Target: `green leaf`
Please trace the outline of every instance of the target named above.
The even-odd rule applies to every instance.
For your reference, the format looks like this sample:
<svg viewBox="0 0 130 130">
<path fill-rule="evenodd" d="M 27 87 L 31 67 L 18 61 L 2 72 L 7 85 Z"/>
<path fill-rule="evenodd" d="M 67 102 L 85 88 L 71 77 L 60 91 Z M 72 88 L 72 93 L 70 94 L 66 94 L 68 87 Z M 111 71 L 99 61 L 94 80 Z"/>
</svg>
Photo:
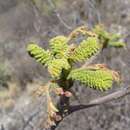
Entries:
<svg viewBox="0 0 130 130">
<path fill-rule="evenodd" d="M 34 43 L 30 43 L 27 48 L 27 50 L 30 56 L 36 59 L 37 62 L 39 62 L 44 65 L 47 65 L 50 60 L 52 59 L 51 54 L 47 51 L 45 51 L 45 50 Z"/>
<path fill-rule="evenodd" d="M 60 78 L 62 70 L 65 69 L 66 69 L 66 70 L 70 68 L 70 66 L 67 60 L 65 59 L 54 59 L 49 63 L 48 68 L 48 70 L 52 77 L 53 78 Z"/>
<path fill-rule="evenodd" d="M 67 37 L 63 36 L 57 36 L 53 38 L 52 38 L 49 43 L 50 43 L 50 47 L 52 51 L 52 53 L 55 57 L 56 58 L 61 58 L 65 57 L 65 54 L 68 48 L 67 41 Z"/>
<path fill-rule="evenodd" d="M 68 77 L 69 78 L 73 78 L 71 79 L 79 81 L 89 87 L 99 90 L 104 91 L 102 90 L 107 90 L 112 87 L 112 82 L 113 80 L 112 73 L 109 71 L 104 70 L 100 69 L 95 70 L 83 69 L 79 68 L 81 69 L 78 69 L 72 70 Z"/>
<path fill-rule="evenodd" d="M 121 39 L 121 35 L 119 34 L 110 34 L 109 39 L 111 39 L 113 41 L 117 41 Z"/>
<path fill-rule="evenodd" d="M 95 26 L 96 27 L 92 30 L 98 35 L 99 38 L 104 39 L 109 39 L 110 38 L 110 34 L 105 30 L 103 26 L 99 25 Z"/>
<path fill-rule="evenodd" d="M 71 58 L 74 62 L 79 61 L 80 62 L 90 58 L 98 53 L 100 49 L 100 46 L 98 42 L 97 38 L 93 37 L 88 37 L 87 40 L 83 40 L 77 48 L 75 48 L 75 49 L 71 55 L 70 56 L 70 60 Z"/>
<path fill-rule="evenodd" d="M 108 46 L 113 47 L 120 48 L 121 47 L 125 47 L 126 46 L 125 43 L 118 41 L 111 41 L 113 42 L 109 42 Z"/>
<path fill-rule="evenodd" d="M 124 47 L 125 45 L 125 43 L 121 42 L 120 43 L 121 35 L 120 34 L 116 34 L 107 32 L 104 28 L 105 27 L 99 25 L 97 26 L 92 30 L 98 35 L 98 36 L 100 43 L 104 46 L 102 47 L 106 47 L 109 46 L 118 48 L 119 47 Z"/>
</svg>

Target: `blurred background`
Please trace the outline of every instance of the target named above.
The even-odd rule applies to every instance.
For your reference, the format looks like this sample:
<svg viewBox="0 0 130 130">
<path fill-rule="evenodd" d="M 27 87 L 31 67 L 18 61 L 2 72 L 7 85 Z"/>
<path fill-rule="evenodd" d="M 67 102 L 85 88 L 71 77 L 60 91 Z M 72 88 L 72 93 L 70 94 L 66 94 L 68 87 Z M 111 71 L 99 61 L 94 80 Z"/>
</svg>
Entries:
<svg viewBox="0 0 130 130">
<path fill-rule="evenodd" d="M 0 130 L 34 130 L 34 124 L 37 124 L 39 117 L 32 119 L 28 125 L 25 125 L 26 120 L 30 119 L 30 115 L 37 109 L 36 104 L 31 107 L 27 107 L 31 104 L 31 98 L 28 94 L 31 90 L 31 89 L 43 84 L 48 80 L 48 75 L 46 70 L 39 64 L 34 61 L 27 53 L 26 49 L 28 42 L 33 41 L 45 48 L 49 47 L 48 46 L 48 40 L 53 37 L 57 35 L 67 35 L 74 29 L 78 26 L 82 25 L 86 25 L 92 28 L 95 25 L 99 24 L 103 24 L 109 32 L 115 32 L 121 34 L 127 44 L 125 49 L 120 49 L 110 48 L 104 49 L 94 62 L 97 63 L 105 63 L 109 65 L 109 67 L 118 71 L 121 73 L 122 82 L 121 85 L 114 85 L 113 89 L 103 94 L 94 90 L 84 88 L 82 85 L 80 88 L 78 83 L 75 83 L 74 89 L 78 95 L 79 101 L 72 100 L 73 103 L 86 103 L 90 100 L 94 98 L 108 93 L 119 89 L 122 87 L 128 87 L 130 83 L 130 11 L 130 0 L 0 0 Z M 64 129 L 73 130 L 130 130 L 130 96 L 125 97 L 125 98 L 86 110 L 80 111 L 69 116 L 58 126 L 57 130 L 66 130 Z M 44 110 L 45 108 L 38 110 L 42 111 L 40 115 L 45 115 Z M 25 119 L 25 121 L 21 120 L 20 112 Z M 35 129 L 36 130 L 40 129 L 37 126 Z"/>
</svg>

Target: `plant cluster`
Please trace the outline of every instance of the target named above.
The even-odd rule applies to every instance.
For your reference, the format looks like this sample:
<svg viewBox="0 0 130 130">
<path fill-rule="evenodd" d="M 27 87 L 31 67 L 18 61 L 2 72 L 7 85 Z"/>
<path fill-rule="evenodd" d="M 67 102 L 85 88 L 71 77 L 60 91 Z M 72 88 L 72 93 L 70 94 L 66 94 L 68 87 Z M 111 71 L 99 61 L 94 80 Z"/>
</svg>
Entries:
<svg viewBox="0 0 130 130">
<path fill-rule="evenodd" d="M 55 125 L 56 121 L 61 120 L 62 118 L 59 114 L 62 108 L 58 108 L 53 102 L 50 95 L 50 92 L 54 92 L 62 98 L 65 97 L 69 98 L 73 94 L 70 92 L 71 86 L 72 88 L 74 81 L 78 81 L 88 87 L 90 87 L 97 90 L 104 91 L 109 89 L 112 87 L 113 81 L 119 82 L 120 78 L 119 74 L 115 71 L 110 69 L 104 64 L 85 64 L 79 67 L 76 67 L 75 64 L 80 62 L 82 63 L 87 60 L 87 62 L 89 61 L 98 54 L 106 47 L 124 47 L 125 45 L 121 40 L 120 36 L 116 34 L 112 34 L 106 31 L 103 27 L 98 25 L 91 29 L 85 26 L 78 27 L 67 36 L 62 36 L 64 35 L 53 37 L 49 42 L 49 48 L 50 49 L 46 50 L 40 47 L 36 44 L 32 42 L 28 44 L 27 50 L 30 56 L 36 59 L 36 61 L 40 63 L 47 68 L 49 73 L 50 73 L 51 78 L 49 82 L 43 87 L 38 87 L 40 88 L 34 92 L 38 95 L 41 95 L 46 92 L 48 105 L 47 104 L 48 112 L 48 122 L 49 126 L 51 126 Z M 81 40 L 77 43 L 79 44 L 74 44 L 79 37 L 81 37 Z M 70 105 L 67 102 L 62 106 L 66 107 L 64 106 Z M 63 110 L 67 111 L 66 109 Z"/>
</svg>

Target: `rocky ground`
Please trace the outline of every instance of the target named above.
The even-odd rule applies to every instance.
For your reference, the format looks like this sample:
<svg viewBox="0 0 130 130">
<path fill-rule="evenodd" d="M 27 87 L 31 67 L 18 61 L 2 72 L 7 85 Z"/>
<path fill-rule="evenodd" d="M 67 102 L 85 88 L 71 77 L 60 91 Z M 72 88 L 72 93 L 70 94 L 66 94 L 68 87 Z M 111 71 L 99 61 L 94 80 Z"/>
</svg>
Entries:
<svg viewBox="0 0 130 130">
<path fill-rule="evenodd" d="M 130 62 L 129 58 L 130 54 L 130 44 L 129 46 L 130 38 L 130 0 L 70 0 L 66 1 L 62 0 L 57 0 L 54 2 L 50 0 L 37 0 L 37 2 L 33 2 L 36 0 L 0 0 L 0 67 L 2 70 L 0 78 L 0 125 L 0 130 L 40 130 L 39 125 L 39 120 L 43 119 L 43 123 L 45 121 L 46 113 L 45 102 L 46 104 L 46 98 L 40 99 L 35 102 L 29 94 L 32 88 L 44 83 L 49 78 L 42 66 L 36 63 L 29 57 L 26 51 L 26 47 L 29 41 L 36 41 L 40 45 L 46 48 L 48 45 L 48 39 L 59 34 L 68 34 L 71 30 L 80 25 L 84 24 L 92 27 L 96 24 L 101 23 L 105 25 L 107 29 L 111 32 L 116 32 L 122 34 L 127 45 L 126 49 L 117 49 L 109 48 L 104 50 L 97 58 L 95 62 L 98 63 L 106 63 L 113 69 L 121 72 L 123 84 L 122 82 L 119 88 L 116 84 L 110 92 L 117 90 L 121 87 L 128 87 L 130 83 Z M 129 130 L 130 126 L 130 95 L 122 99 L 108 103 L 107 104 L 80 111 L 71 115 L 67 117 L 62 121 L 57 128 L 57 130 L 66 130 L 64 129 L 73 130 Z M 74 89 L 79 98 L 80 103 L 86 103 L 90 100 L 99 96 L 109 93 L 109 91 L 103 94 L 88 88 L 87 89 L 77 83 L 76 82 Z M 7 90 L 1 86 L 5 86 L 10 89 Z M 73 100 L 72 103 L 74 104 L 79 102 Z M 11 92 L 11 90 L 15 91 L 15 94 Z M 4 84 L 1 80 L 4 79 Z M 3 75 L 3 70 L 5 71 Z M 8 77 L 6 81 L 6 76 Z M 7 80 L 9 82 L 6 84 Z M 2 67 L 4 66 L 4 70 Z M 3 91 L 5 92 L 3 95 Z"/>
</svg>

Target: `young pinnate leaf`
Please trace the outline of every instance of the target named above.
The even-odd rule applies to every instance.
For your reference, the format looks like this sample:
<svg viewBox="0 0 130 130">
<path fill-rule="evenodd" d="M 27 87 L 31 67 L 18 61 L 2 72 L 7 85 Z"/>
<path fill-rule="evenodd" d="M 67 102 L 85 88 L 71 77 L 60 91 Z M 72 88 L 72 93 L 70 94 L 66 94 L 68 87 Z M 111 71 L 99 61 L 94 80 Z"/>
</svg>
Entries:
<svg viewBox="0 0 130 130">
<path fill-rule="evenodd" d="M 124 43 L 120 41 L 121 39 L 121 35 L 107 32 L 103 26 L 99 25 L 95 26 L 95 28 L 93 30 L 98 36 L 100 43 L 101 45 L 102 43 L 103 48 L 107 47 L 108 46 L 117 48 L 124 47 L 125 47 L 125 43 Z"/>
<path fill-rule="evenodd" d="M 113 76 L 111 72 L 111 71 L 100 69 L 95 70 L 89 69 L 82 68 L 73 70 L 72 71 L 69 76 L 68 78 L 73 78 L 71 79 L 79 81 L 89 87 L 99 90 L 104 91 L 102 90 L 107 90 L 112 87 L 113 80 Z"/>
<path fill-rule="evenodd" d="M 67 69 L 66 70 L 70 68 L 70 64 L 68 63 L 67 59 L 53 59 L 52 62 L 50 62 L 48 66 L 48 70 L 51 75 L 53 78 L 58 78 L 56 79 L 60 78 L 61 73 L 63 69 Z"/>
<path fill-rule="evenodd" d="M 79 61 L 83 61 L 90 58 L 99 52 L 100 48 L 100 44 L 98 43 L 98 39 L 94 37 L 88 37 L 87 39 L 82 41 L 78 47 L 76 48 L 75 49 L 71 55 L 70 56 L 70 60 L 71 58 L 74 62 Z"/>
<path fill-rule="evenodd" d="M 67 42 L 67 37 L 63 36 L 57 36 L 53 38 L 52 38 L 49 43 L 50 43 L 50 47 L 52 51 L 52 54 L 57 58 L 61 58 L 65 56 L 65 52 L 66 52 L 68 47 Z"/>
<path fill-rule="evenodd" d="M 39 62 L 44 65 L 47 65 L 48 63 L 52 58 L 51 53 L 50 55 L 49 51 L 45 51 L 44 49 L 40 47 L 36 44 L 34 43 L 30 43 L 27 48 L 27 50 L 30 56 L 36 59 L 37 62 Z"/>
</svg>

